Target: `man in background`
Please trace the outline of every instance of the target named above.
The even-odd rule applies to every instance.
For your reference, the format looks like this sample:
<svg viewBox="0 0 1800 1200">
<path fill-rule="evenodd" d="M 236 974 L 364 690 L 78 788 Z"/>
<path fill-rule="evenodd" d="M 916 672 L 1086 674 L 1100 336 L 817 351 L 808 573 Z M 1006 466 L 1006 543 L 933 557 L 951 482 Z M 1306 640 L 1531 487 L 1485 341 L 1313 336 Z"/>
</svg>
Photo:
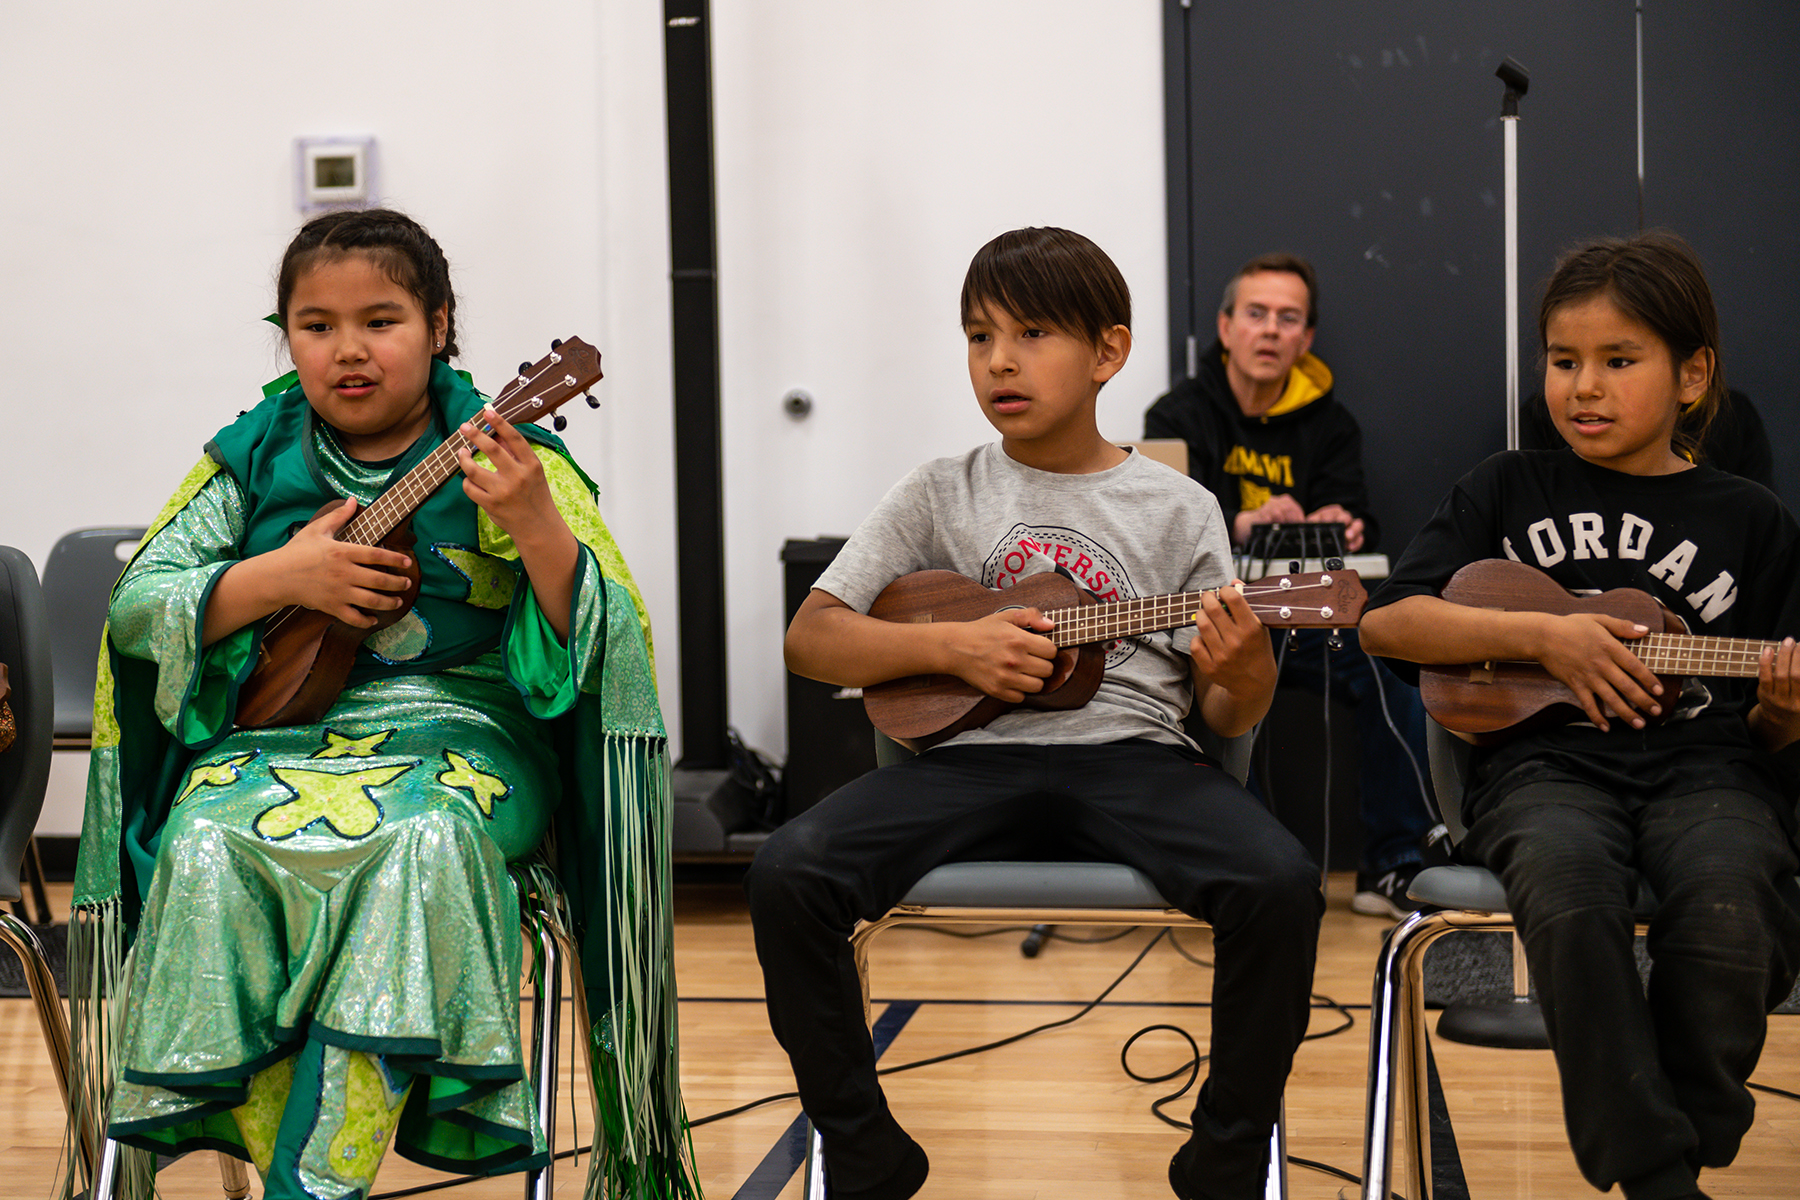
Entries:
<svg viewBox="0 0 1800 1200">
<path fill-rule="evenodd" d="M 1353 415 L 1336 400 L 1331 370 L 1310 352 L 1317 326 L 1317 281 L 1311 264 L 1292 254 L 1264 254 L 1243 265 L 1226 284 L 1217 318 L 1218 340 L 1201 356 L 1196 377 L 1181 381 L 1145 413 L 1145 437 L 1182 439 L 1188 446 L 1189 474 L 1217 497 L 1239 554 L 1257 551 L 1258 526 L 1295 523 L 1342 524 L 1342 553 L 1373 552 L 1380 536 L 1363 475 L 1361 431 Z M 1344 651 L 1327 654 L 1325 631 L 1302 631 L 1283 659 L 1282 681 L 1322 694 L 1329 683 L 1332 696 L 1355 707 L 1359 735 L 1361 812 L 1365 835 L 1352 907 L 1358 912 L 1397 918 L 1417 907 L 1405 894 L 1421 863 L 1421 840 L 1436 822 L 1424 794 L 1424 712 L 1417 692 L 1362 652 L 1353 630 L 1343 631 Z"/>
</svg>

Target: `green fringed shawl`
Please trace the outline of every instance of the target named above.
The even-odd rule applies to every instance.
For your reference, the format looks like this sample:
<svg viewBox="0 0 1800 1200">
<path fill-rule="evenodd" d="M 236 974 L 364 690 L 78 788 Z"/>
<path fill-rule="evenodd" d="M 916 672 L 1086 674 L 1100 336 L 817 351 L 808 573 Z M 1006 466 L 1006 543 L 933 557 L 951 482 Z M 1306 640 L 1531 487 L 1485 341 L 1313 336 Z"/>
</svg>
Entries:
<svg viewBox="0 0 1800 1200">
<path fill-rule="evenodd" d="M 540 868 L 515 869 L 521 888 L 541 897 L 558 882 L 565 902 L 548 906 L 551 921 L 573 935 L 580 949 L 597 1133 L 585 1190 L 586 1200 L 675 1200 L 700 1197 L 679 1087 L 676 995 L 672 953 L 669 767 L 645 609 L 629 570 L 599 515 L 591 482 L 575 468 L 587 495 L 556 497 L 575 534 L 594 554 L 607 588 L 607 631 L 601 686 L 551 725 L 564 785 L 546 849 L 550 875 Z M 129 853 L 162 818 L 193 753 L 165 731 L 151 711 L 156 665 L 118 655 L 103 636 L 95 703 L 94 737 L 69 949 L 75 1109 L 88 1131 L 102 1130 L 118 1068 L 116 1049 L 120 1013 L 105 1002 L 126 980 L 127 950 L 139 916 L 136 872 L 148 868 Z M 207 457 L 188 474 L 150 528 L 153 538 L 221 467 Z M 154 1165 L 143 1151 L 124 1149 L 125 1196 L 151 1195 Z M 71 1155 L 61 1194 L 91 1186 L 81 1156 Z M 482 517 L 483 550 L 513 554 L 506 535 Z"/>
</svg>

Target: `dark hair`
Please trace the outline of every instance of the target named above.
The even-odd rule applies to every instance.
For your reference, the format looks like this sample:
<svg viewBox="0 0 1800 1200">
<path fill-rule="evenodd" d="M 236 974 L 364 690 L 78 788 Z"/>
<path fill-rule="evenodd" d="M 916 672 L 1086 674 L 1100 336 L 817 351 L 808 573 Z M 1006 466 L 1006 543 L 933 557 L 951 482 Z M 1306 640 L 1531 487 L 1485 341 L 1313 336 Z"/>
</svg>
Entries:
<svg viewBox="0 0 1800 1200">
<path fill-rule="evenodd" d="M 1260 255 L 1241 266 L 1225 285 L 1219 311 L 1226 314 L 1233 313 L 1239 281 L 1250 275 L 1271 272 L 1292 274 L 1298 276 L 1307 288 L 1308 302 L 1306 324 L 1308 329 L 1316 327 L 1318 311 L 1318 288 L 1314 269 L 1308 261 L 1294 254 L 1275 252 Z"/>
<path fill-rule="evenodd" d="M 1719 327 L 1713 299 L 1699 258 L 1685 240 L 1669 230 L 1651 230 L 1628 239 L 1602 238 L 1573 248 L 1561 255 L 1545 288 L 1538 315 L 1540 350 L 1548 350 L 1547 324 L 1557 309 L 1605 295 L 1625 316 L 1652 331 L 1665 343 L 1676 369 L 1702 348 L 1711 351 L 1712 369 L 1707 392 L 1682 413 L 1674 434 L 1675 450 L 1698 462 L 1699 444 L 1723 400 L 1725 388 L 1719 345 Z"/>
<path fill-rule="evenodd" d="M 353 253 L 364 253 L 396 284 L 419 301 L 428 319 L 440 308 L 446 309 L 447 321 L 442 347 L 433 356 L 446 361 L 458 354 L 455 325 L 455 299 L 446 258 L 437 242 L 413 219 L 390 208 L 333 211 L 306 222 L 287 247 L 278 272 L 276 311 L 285 330 L 288 307 L 300 275 L 322 262 L 334 261 Z"/>
<path fill-rule="evenodd" d="M 1117 325 L 1130 326 L 1131 308 L 1129 289 L 1116 264 L 1090 239 L 1065 229 L 1033 226 L 1004 233 L 983 246 L 971 260 L 961 293 L 961 323 L 966 329 L 985 307 L 993 306 L 1023 322 L 1040 323 L 1083 337 L 1097 346 L 1107 331 Z"/>
</svg>

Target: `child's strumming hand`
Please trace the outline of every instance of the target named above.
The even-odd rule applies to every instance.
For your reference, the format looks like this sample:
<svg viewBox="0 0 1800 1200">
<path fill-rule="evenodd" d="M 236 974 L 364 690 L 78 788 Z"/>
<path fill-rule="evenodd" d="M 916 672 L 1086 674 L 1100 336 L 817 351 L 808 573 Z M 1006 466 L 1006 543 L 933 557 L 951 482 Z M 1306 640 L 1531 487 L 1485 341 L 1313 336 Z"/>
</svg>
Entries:
<svg viewBox="0 0 1800 1200">
<path fill-rule="evenodd" d="M 1609 718 L 1627 720 L 1633 728 L 1642 729 L 1646 723 L 1643 714 L 1660 715 L 1662 687 L 1654 675 L 1631 650 L 1627 642 L 1643 637 L 1651 630 L 1627 620 L 1598 613 L 1540 614 L 1535 659 L 1553 676 L 1572 690 L 1588 719 L 1602 730 L 1610 729 Z"/>
<path fill-rule="evenodd" d="M 1010 703 L 1020 703 L 1026 694 L 1042 691 L 1046 681 L 1053 673 L 1057 647 L 1046 635 L 1055 625 L 1036 608 L 1006 609 L 974 621 L 944 622 L 936 627 L 944 636 L 950 672 L 988 695 Z"/>
<path fill-rule="evenodd" d="M 1778 750 L 1800 739 L 1800 648 L 1793 637 L 1789 637 L 1763 651 L 1759 659 L 1758 702 L 1752 714 L 1751 724 L 1768 750 Z"/>
</svg>

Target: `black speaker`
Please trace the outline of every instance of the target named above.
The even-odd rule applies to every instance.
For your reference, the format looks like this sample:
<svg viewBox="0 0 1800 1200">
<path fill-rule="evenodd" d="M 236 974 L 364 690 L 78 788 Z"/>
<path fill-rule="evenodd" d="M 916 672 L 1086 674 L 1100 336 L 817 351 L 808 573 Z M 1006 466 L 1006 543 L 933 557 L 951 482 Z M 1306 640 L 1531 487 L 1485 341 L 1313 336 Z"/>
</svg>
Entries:
<svg viewBox="0 0 1800 1200">
<path fill-rule="evenodd" d="M 810 807 L 839 786 L 876 767 L 873 732 L 859 697 L 846 695 L 837 687 L 788 673 L 786 697 L 788 756 L 784 770 L 785 816 L 791 817 Z M 790 620 L 846 538 L 821 538 L 809 540 L 789 539 L 782 547 L 786 620 Z"/>
</svg>

